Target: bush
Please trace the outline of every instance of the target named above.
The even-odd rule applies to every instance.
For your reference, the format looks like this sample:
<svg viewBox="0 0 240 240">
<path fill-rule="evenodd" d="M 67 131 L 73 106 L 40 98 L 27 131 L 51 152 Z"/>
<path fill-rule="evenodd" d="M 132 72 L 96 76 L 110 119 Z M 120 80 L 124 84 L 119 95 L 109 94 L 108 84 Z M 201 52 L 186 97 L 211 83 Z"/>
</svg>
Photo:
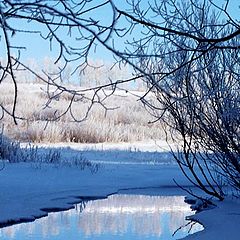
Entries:
<svg viewBox="0 0 240 240">
<path fill-rule="evenodd" d="M 10 162 L 15 162 L 19 161 L 20 153 L 20 143 L 16 141 L 11 141 L 9 138 L 5 137 L 1 132 L 0 135 L 0 160 L 6 160 Z"/>
</svg>

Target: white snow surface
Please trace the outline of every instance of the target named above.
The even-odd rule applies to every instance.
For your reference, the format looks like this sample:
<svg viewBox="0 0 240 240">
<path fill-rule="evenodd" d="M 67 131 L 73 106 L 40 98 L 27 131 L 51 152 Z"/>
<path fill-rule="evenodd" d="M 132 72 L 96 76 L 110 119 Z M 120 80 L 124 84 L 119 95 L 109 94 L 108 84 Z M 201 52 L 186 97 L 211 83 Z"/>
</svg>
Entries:
<svg viewBox="0 0 240 240">
<path fill-rule="evenodd" d="M 203 211 L 192 216 L 190 218 L 204 225 L 204 230 L 188 236 L 184 240 L 205 240 L 203 239 L 210 240 L 240 240 L 240 203 L 239 199 L 230 198 L 226 198 L 223 202 L 214 202 L 218 206 L 212 209 Z"/>
<path fill-rule="evenodd" d="M 58 165 L 54 164 L 18 163 L 13 164 L 5 163 L 5 167 L 0 173 L 0 186 L 1 190 L 0 201 L 0 223 L 5 225 L 21 221 L 29 221 L 46 215 L 50 211 L 67 209 L 72 207 L 74 203 L 81 201 L 81 197 L 105 197 L 111 194 L 130 189 L 130 193 L 140 193 L 160 195 L 186 195 L 186 193 L 179 189 L 172 180 L 174 179 L 183 186 L 190 186 L 188 181 L 184 178 L 177 165 L 173 164 L 171 155 L 167 150 L 167 146 L 162 143 L 157 144 L 148 143 L 148 144 L 137 143 L 132 145 L 128 144 L 115 145 L 111 144 L 93 145 L 81 145 L 77 144 L 63 145 L 52 145 L 47 147 L 56 148 L 61 147 L 62 155 L 71 158 L 71 154 L 81 153 L 89 161 L 100 163 L 100 168 L 97 173 L 93 173 L 88 169 L 82 170 L 76 166 Z M 213 209 L 204 211 L 197 214 L 191 217 L 204 225 L 205 230 L 189 236 L 185 239 L 224 239 L 240 239 L 240 202 L 236 199 L 228 199 L 222 202 L 216 202 L 217 207 Z M 41 145 L 39 149 L 42 152 L 47 151 L 46 146 Z M 163 148 L 158 148 L 160 144 Z"/>
</svg>

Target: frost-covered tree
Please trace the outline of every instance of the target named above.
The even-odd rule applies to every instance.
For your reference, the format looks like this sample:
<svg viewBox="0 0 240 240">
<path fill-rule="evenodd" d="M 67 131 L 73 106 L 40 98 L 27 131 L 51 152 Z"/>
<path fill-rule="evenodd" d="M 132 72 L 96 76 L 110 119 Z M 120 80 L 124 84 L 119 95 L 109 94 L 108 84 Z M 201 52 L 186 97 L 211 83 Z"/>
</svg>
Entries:
<svg viewBox="0 0 240 240">
<path fill-rule="evenodd" d="M 163 121 L 170 129 L 172 139 L 179 142 L 179 153 L 174 155 L 185 176 L 195 185 L 207 193 L 220 199 L 224 199 L 224 184 L 229 184 L 236 189 L 240 190 L 240 74 L 239 50 L 240 46 L 240 22 L 228 9 L 231 1 L 225 1 L 223 5 L 217 5 L 212 1 L 171 1 L 154 2 L 147 8 L 141 8 L 141 2 L 131 1 L 132 12 L 121 12 L 131 23 L 132 32 L 139 32 L 138 27 L 142 24 L 141 35 L 128 44 L 133 48 L 130 48 L 128 60 L 134 65 L 136 71 L 149 86 L 149 92 L 153 92 L 155 96 L 154 102 L 142 98 L 143 102 L 157 120 Z"/>
<path fill-rule="evenodd" d="M 15 98 L 11 111 L 1 104 L 2 113 L 10 114 L 16 122 L 15 110 L 17 101 L 17 80 L 15 74 L 20 68 L 25 68 L 55 89 L 47 104 L 51 104 L 55 96 L 67 92 L 73 95 L 66 111 L 70 111 L 74 120 L 79 120 L 71 111 L 71 107 L 75 103 L 74 99 L 90 101 L 89 111 L 92 105 L 98 104 L 107 109 L 103 101 L 124 83 L 134 81 L 143 81 L 148 88 L 145 94 L 140 99 L 146 107 L 158 121 L 163 121 L 169 128 L 170 137 L 174 140 L 179 142 L 179 151 L 175 157 L 182 171 L 191 182 L 207 193 L 220 199 L 224 198 L 224 184 L 230 184 L 234 189 L 240 190 L 240 146 L 239 142 L 240 118 L 239 74 L 240 66 L 239 52 L 240 48 L 240 28 L 239 15 L 234 10 L 237 1 L 231 0 L 220 1 L 208 0 L 164 0 L 154 1 L 135 0 L 117 1 L 112 0 L 102 1 L 91 0 L 73 1 L 21 0 L 17 1 L 7 0 L 0 2 L 1 41 L 5 50 L 6 63 L 0 65 L 0 82 L 10 77 L 15 88 Z M 129 79 L 115 79 L 103 85 L 89 88 L 95 93 L 88 99 L 85 94 L 86 89 L 69 89 L 61 84 L 61 73 L 69 63 L 74 62 L 77 67 L 73 70 L 73 74 L 79 69 L 90 65 L 88 59 L 98 46 L 112 53 L 117 64 L 128 64 L 134 71 L 134 76 Z M 27 44 L 15 44 L 14 39 L 18 34 L 38 35 L 52 47 L 58 47 L 54 52 L 56 65 L 60 60 L 63 65 L 59 68 L 58 74 L 50 75 L 46 72 L 38 73 L 34 72 L 25 65 L 21 57 L 21 52 Z M 22 21 L 22 27 L 17 26 L 15 21 Z M 107 93 L 103 90 L 110 87 L 112 91 Z"/>
</svg>

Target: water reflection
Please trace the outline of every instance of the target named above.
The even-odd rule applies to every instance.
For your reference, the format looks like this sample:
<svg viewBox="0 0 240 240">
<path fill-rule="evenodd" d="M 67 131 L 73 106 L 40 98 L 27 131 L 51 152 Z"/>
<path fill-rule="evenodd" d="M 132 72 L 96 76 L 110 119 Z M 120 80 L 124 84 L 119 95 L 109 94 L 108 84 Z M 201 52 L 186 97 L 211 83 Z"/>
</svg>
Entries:
<svg viewBox="0 0 240 240">
<path fill-rule="evenodd" d="M 186 224 L 185 217 L 193 214 L 189 206 L 184 201 L 184 197 L 180 196 L 156 196 L 134 195 L 113 195 L 105 199 L 94 201 L 89 201 L 85 203 L 85 208 L 83 209 L 83 204 L 76 205 L 75 209 L 63 212 L 55 213 L 51 213 L 48 217 L 39 219 L 32 223 L 26 223 L 12 226 L 1 229 L 1 239 L 69 239 L 115 239 L 176 239 L 187 235 L 190 228 L 181 228 L 173 238 L 172 235 L 176 229 Z M 191 233 L 202 230 L 202 225 L 196 224 L 191 228 Z"/>
</svg>

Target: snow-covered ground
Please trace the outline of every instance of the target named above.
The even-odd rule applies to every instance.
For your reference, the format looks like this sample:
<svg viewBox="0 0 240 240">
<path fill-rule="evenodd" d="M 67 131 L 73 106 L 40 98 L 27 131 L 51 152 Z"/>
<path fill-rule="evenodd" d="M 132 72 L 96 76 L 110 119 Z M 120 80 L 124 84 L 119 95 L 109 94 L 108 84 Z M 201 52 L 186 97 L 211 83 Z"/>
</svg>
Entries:
<svg viewBox="0 0 240 240">
<path fill-rule="evenodd" d="M 95 163 L 100 163 L 100 168 L 96 173 L 92 173 L 91 169 L 87 168 L 83 170 L 77 165 L 72 166 L 68 165 L 50 164 L 43 163 L 39 164 L 35 162 L 10 164 L 6 162 L 4 168 L 0 173 L 0 186 L 1 190 L 0 201 L 0 222 L 2 226 L 21 221 L 30 221 L 42 216 L 46 215 L 48 211 L 71 208 L 73 204 L 80 201 L 82 197 L 105 197 L 111 194 L 130 188 L 132 193 L 138 193 L 166 195 L 185 195 L 186 193 L 179 189 L 173 181 L 173 177 L 180 185 L 185 186 L 192 187 L 183 176 L 179 170 L 177 165 L 173 163 L 171 155 L 168 151 L 167 146 L 160 142 L 157 144 L 154 143 L 142 144 L 143 143 L 114 145 L 113 144 L 85 145 L 72 144 L 68 146 L 64 145 L 53 145 L 47 147 L 54 149 L 61 147 L 61 157 L 66 158 L 71 162 L 71 157 L 80 154 L 82 159 L 86 159 Z M 188 239 L 239 239 L 240 235 L 240 204 L 239 200 L 233 199 L 228 199 L 223 202 L 216 202 L 217 207 L 213 209 L 204 211 L 192 217 L 204 225 L 205 230 L 188 237 Z M 42 144 L 39 148 L 39 154 L 43 154 L 48 151 Z"/>
<path fill-rule="evenodd" d="M 215 202 L 217 206 L 212 209 L 203 211 L 191 217 L 193 219 L 203 224 L 205 229 L 204 231 L 198 232 L 185 238 L 187 240 L 196 240 L 200 239 L 215 240 L 230 240 L 228 239 L 234 240 L 240 239 L 240 203 L 239 199 L 233 198 L 227 198 L 222 202 Z"/>
</svg>

